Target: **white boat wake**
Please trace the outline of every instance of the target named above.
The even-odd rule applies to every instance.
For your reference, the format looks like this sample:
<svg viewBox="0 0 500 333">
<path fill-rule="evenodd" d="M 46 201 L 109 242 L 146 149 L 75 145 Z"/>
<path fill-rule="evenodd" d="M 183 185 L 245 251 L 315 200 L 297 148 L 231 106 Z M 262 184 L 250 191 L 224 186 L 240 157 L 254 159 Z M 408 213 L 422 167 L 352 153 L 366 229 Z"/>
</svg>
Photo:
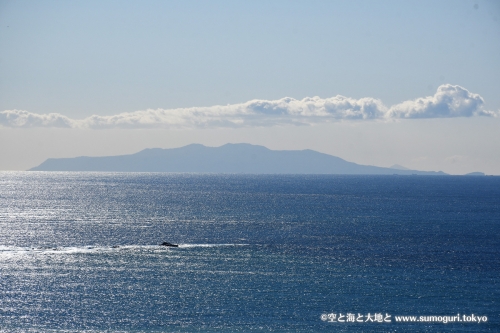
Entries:
<svg viewBox="0 0 500 333">
<path fill-rule="evenodd" d="M 178 244 L 178 247 L 169 247 L 157 245 L 133 245 L 97 246 L 56 247 L 28 247 L 6 246 L 0 245 L 0 257 L 13 255 L 32 254 L 78 254 L 102 252 L 137 251 L 152 251 L 163 252 L 178 249 L 201 248 L 226 247 L 243 246 L 247 246 L 250 244 L 231 244 Z"/>
</svg>

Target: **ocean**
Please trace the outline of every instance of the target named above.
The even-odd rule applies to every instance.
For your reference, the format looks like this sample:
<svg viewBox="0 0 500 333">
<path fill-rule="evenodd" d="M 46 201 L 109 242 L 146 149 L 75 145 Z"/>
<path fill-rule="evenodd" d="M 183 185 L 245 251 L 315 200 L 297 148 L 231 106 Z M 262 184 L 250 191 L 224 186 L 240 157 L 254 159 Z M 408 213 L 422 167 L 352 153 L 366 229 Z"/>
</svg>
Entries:
<svg viewBox="0 0 500 333">
<path fill-rule="evenodd" d="M 2 172 L 0 176 L 0 332 L 361 332 L 500 332 L 500 177 L 428 176 L 250 175 L 170 174 L 166 173 Z M 176 247 L 158 246 L 165 241 L 180 245 Z"/>
</svg>

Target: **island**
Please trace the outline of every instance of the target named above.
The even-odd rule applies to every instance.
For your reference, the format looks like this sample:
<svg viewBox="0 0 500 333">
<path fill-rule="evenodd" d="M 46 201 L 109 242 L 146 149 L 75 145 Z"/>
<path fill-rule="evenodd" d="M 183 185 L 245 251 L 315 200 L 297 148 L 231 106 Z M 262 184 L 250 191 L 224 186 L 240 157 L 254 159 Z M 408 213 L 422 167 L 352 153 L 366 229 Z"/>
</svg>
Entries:
<svg viewBox="0 0 500 333">
<path fill-rule="evenodd" d="M 113 172 L 162 172 L 185 173 L 221 173 L 254 174 L 334 174 L 357 175 L 448 175 L 441 171 L 421 171 L 402 168 L 390 168 L 357 164 L 338 157 L 308 149 L 304 150 L 272 150 L 262 146 L 242 143 L 238 144 L 228 144 L 218 147 L 209 147 L 199 144 L 193 144 L 178 148 L 166 149 L 157 148 L 145 149 L 137 153 L 128 155 L 98 157 L 50 158 L 29 171 L 90 171 Z"/>
</svg>

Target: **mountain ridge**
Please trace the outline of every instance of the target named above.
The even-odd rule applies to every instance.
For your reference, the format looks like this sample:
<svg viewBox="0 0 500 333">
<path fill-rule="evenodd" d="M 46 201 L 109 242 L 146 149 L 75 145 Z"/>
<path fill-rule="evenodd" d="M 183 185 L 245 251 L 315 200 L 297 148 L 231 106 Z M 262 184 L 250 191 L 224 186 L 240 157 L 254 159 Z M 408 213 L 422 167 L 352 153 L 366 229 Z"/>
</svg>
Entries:
<svg viewBox="0 0 500 333">
<path fill-rule="evenodd" d="M 222 173 L 277 174 L 383 174 L 390 175 L 394 174 L 403 175 L 448 175 L 443 172 L 393 169 L 368 165 L 362 165 L 347 161 L 339 157 L 315 151 L 310 149 L 300 150 L 272 150 L 263 146 L 241 143 L 233 144 L 229 143 L 218 147 L 208 147 L 201 144 L 192 144 L 182 147 L 166 149 L 158 148 L 148 148 L 133 154 L 112 156 L 94 157 L 83 156 L 72 158 L 50 158 L 28 171 L 99 171 L 122 172 L 157 172 Z"/>
</svg>

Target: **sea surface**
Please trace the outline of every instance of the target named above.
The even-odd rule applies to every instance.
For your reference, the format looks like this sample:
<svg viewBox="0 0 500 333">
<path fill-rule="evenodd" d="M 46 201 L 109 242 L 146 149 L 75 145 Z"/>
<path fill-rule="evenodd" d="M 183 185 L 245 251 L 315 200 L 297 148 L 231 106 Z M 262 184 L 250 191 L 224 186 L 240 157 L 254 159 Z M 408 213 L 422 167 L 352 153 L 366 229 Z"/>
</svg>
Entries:
<svg viewBox="0 0 500 333">
<path fill-rule="evenodd" d="M 218 175 L 139 173 L 107 173 L 1 172 L 0 177 L 0 332 L 360 332 L 500 332 L 500 177 L 428 176 L 246 175 Z M 398 316 L 441 316 L 441 322 L 397 322 Z M 443 316 L 484 320 L 442 323 Z M 164 241 L 180 245 L 176 248 L 158 246 Z"/>
</svg>

